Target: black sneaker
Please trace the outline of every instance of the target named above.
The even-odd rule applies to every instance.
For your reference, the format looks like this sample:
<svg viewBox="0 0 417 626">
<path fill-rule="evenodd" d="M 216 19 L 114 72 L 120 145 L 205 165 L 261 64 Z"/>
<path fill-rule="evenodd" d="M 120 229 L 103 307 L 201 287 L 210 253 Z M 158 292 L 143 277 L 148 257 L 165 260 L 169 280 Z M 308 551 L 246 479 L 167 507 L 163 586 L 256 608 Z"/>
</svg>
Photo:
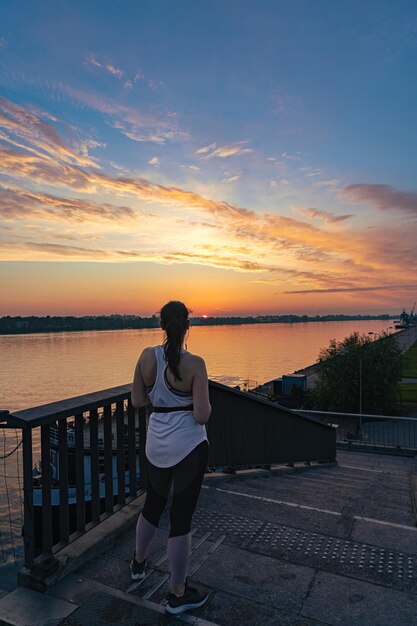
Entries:
<svg viewBox="0 0 417 626">
<path fill-rule="evenodd" d="M 208 599 L 208 594 L 201 592 L 194 588 L 188 586 L 188 582 L 186 580 L 184 593 L 181 597 L 177 597 L 174 593 L 168 593 L 167 598 L 168 603 L 165 608 L 168 613 L 176 615 L 191 609 L 194 609 L 202 607 Z"/>
<path fill-rule="evenodd" d="M 144 578 L 146 574 L 145 572 L 145 568 L 147 563 L 147 559 L 145 559 L 140 565 L 136 560 L 136 552 L 134 552 L 133 555 L 132 559 L 130 563 L 131 577 L 132 580 L 140 580 Z"/>
</svg>

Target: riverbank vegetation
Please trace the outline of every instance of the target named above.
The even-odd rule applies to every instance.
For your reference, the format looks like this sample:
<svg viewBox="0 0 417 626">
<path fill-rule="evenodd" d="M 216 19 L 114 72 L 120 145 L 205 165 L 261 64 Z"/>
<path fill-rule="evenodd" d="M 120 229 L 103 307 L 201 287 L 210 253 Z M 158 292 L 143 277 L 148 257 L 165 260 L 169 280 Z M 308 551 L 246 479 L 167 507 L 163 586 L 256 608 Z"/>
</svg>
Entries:
<svg viewBox="0 0 417 626">
<path fill-rule="evenodd" d="M 373 341 L 368 335 L 353 333 L 341 341 L 331 340 L 329 346 L 320 350 L 319 357 L 318 380 L 311 393 L 311 401 L 315 409 L 319 410 L 352 413 L 358 413 L 362 408 L 362 413 L 375 414 L 393 414 L 400 399 L 400 387 L 403 356 L 397 343 L 386 333 L 381 333 L 378 337 L 379 341 Z"/>
<path fill-rule="evenodd" d="M 159 319 L 156 314 L 149 317 L 142 317 L 134 315 L 116 315 L 84 316 L 80 317 L 72 316 L 46 316 L 42 317 L 34 316 L 23 317 L 19 316 L 10 316 L 0 317 L 0 334 L 17 334 L 51 332 L 60 332 L 98 330 L 113 330 L 155 328 L 159 328 Z M 272 323 L 295 323 L 318 322 L 362 320 L 388 320 L 394 317 L 387 314 L 375 315 L 317 315 L 313 316 L 288 314 L 288 315 L 241 316 L 219 317 L 191 317 L 192 326 L 221 325 L 259 324 Z"/>
</svg>

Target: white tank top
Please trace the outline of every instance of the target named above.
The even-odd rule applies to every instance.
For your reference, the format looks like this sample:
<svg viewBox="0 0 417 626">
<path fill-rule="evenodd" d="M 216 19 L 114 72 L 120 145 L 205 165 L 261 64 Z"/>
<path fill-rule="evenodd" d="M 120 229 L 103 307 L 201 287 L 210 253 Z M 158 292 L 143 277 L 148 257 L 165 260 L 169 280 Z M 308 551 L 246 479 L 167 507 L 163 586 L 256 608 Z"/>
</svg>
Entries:
<svg viewBox="0 0 417 626">
<path fill-rule="evenodd" d="M 180 409 L 192 404 L 193 399 L 191 394 L 174 389 L 169 383 L 166 376 L 167 364 L 163 347 L 155 346 L 155 353 L 157 364 L 157 370 L 155 382 L 152 387 L 148 388 L 147 392 L 153 406 L 158 407 L 179 407 L 178 411 L 163 413 L 151 413 L 147 431 L 146 450 L 146 456 L 153 465 L 163 468 L 175 466 L 198 445 L 207 438 L 205 425 L 199 424 L 195 419 L 192 411 Z"/>
</svg>

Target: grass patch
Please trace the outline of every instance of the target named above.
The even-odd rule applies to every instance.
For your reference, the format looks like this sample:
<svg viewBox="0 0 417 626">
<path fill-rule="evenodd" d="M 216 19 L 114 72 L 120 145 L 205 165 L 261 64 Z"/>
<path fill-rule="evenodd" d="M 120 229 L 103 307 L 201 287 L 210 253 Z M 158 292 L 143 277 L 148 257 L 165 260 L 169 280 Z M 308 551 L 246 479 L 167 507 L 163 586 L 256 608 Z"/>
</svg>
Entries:
<svg viewBox="0 0 417 626">
<path fill-rule="evenodd" d="M 417 402 L 417 383 L 400 383 L 400 389 L 401 397 L 402 401 L 409 402 Z"/>
<path fill-rule="evenodd" d="M 403 361 L 403 366 L 402 377 L 417 377 L 417 342 L 404 354 Z"/>
</svg>

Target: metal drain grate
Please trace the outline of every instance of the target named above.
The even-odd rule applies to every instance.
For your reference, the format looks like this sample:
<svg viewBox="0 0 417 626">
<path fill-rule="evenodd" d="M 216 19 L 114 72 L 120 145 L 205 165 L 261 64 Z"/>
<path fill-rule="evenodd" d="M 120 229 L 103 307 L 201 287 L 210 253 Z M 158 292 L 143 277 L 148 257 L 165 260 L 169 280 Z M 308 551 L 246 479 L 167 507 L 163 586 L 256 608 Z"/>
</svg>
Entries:
<svg viewBox="0 0 417 626">
<path fill-rule="evenodd" d="M 229 543 L 258 552 L 308 566 L 346 575 L 417 593 L 417 556 L 378 547 L 369 544 L 351 541 L 312 532 L 272 524 L 229 514 L 221 514 L 200 508 L 194 517 L 193 524 L 199 533 L 209 531 L 215 535 L 226 534 L 225 543 Z"/>
</svg>

